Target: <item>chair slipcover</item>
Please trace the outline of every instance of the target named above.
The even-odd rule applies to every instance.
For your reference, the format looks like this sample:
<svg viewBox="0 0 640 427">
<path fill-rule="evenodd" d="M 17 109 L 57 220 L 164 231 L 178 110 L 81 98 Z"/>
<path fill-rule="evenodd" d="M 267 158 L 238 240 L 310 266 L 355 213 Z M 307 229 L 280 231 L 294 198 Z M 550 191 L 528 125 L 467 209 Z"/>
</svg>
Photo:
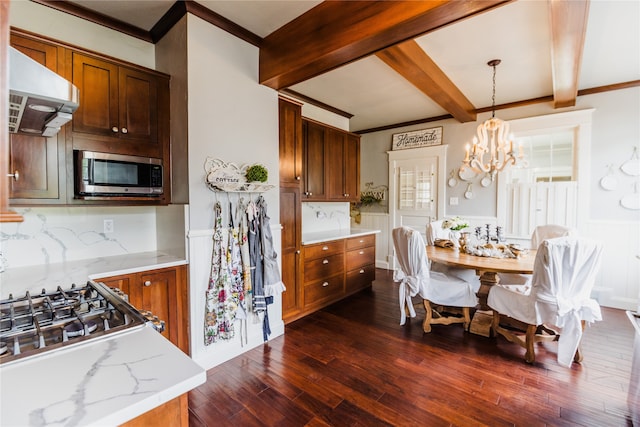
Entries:
<svg viewBox="0 0 640 427">
<path fill-rule="evenodd" d="M 449 276 L 453 276 L 472 284 L 475 292 L 477 292 L 480 286 L 479 278 L 474 269 L 448 266 L 437 262 L 431 262 L 431 271 L 441 273 Z M 427 244 L 430 246 L 434 246 L 436 239 L 448 239 L 454 241 L 457 248 L 459 244 L 456 240 L 455 235 L 448 229 L 443 229 L 442 226 L 443 220 L 428 222 L 426 232 Z"/>
<path fill-rule="evenodd" d="M 577 236 L 577 230 L 572 228 L 553 224 L 548 224 L 535 227 L 530 240 L 532 249 L 537 249 L 544 240 L 560 237 L 569 236 Z M 530 290 L 532 275 L 526 274 L 498 273 L 500 284 L 514 291 L 522 293 L 528 293 Z"/>
<path fill-rule="evenodd" d="M 586 239 L 574 237 L 561 237 L 543 241 L 540 245 L 535 260 L 531 291 L 527 296 L 499 286 L 491 287 L 488 298 L 488 304 L 493 310 L 531 325 L 551 324 L 562 328 L 558 350 L 558 361 L 561 365 L 570 366 L 582 336 L 582 321 L 591 322 L 602 320 L 600 306 L 590 295 L 600 264 L 602 248 L 600 243 Z"/>
<path fill-rule="evenodd" d="M 411 298 L 417 295 L 438 305 L 461 307 L 475 307 L 478 301 L 472 286 L 468 283 L 455 277 L 449 277 L 444 274 L 430 271 L 424 240 L 419 232 L 408 227 L 399 227 L 392 230 L 392 235 L 397 258 L 400 268 L 395 270 L 393 280 L 400 283 L 399 292 L 399 301 L 401 312 L 401 325 L 405 325 L 406 319 L 405 306 L 408 307 L 410 316 L 415 318 L 416 314 Z"/>
</svg>

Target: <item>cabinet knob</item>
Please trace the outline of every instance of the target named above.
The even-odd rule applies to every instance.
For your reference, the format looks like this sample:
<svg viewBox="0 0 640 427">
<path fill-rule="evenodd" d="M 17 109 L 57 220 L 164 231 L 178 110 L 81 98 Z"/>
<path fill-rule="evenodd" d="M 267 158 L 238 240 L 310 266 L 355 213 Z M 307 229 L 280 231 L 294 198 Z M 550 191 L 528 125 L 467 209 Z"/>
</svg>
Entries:
<svg viewBox="0 0 640 427">
<path fill-rule="evenodd" d="M 329 282 L 325 282 L 321 285 L 324 287 L 325 287 L 329 286 Z"/>
<path fill-rule="evenodd" d="M 297 251 L 294 253 L 299 254 L 302 252 L 300 250 L 295 250 Z"/>
<path fill-rule="evenodd" d="M 119 129 L 118 131 L 118 127 L 114 126 L 113 128 L 112 126 L 112 130 L 114 133 L 118 133 Z"/>
<path fill-rule="evenodd" d="M 359 251 L 359 254 L 362 255 L 364 254 L 364 251 Z"/>
<path fill-rule="evenodd" d="M 121 131 L 123 134 L 127 134 L 128 132 L 127 128 L 122 128 Z"/>
<path fill-rule="evenodd" d="M 295 179 L 299 181 L 301 180 L 301 176 L 296 176 Z"/>
<path fill-rule="evenodd" d="M 328 250 L 330 248 L 327 246 L 323 246 L 322 249 L 324 251 Z"/>
<path fill-rule="evenodd" d="M 20 175 L 18 170 L 15 170 L 14 173 L 10 174 L 7 174 L 7 177 L 13 177 L 15 181 L 18 181 L 20 176 Z"/>
<path fill-rule="evenodd" d="M 326 259 L 324 259 L 322 263 L 325 265 L 330 263 L 329 262 L 327 259 Z"/>
<path fill-rule="evenodd" d="M 142 284 L 146 287 L 150 286 L 151 285 L 151 281 L 148 280 L 146 281 Z"/>
<path fill-rule="evenodd" d="M 359 272 L 359 274 L 364 274 L 365 272 L 364 268 L 363 270 L 362 268 Z"/>
<path fill-rule="evenodd" d="M 344 193 L 344 197 L 349 197 L 349 193 Z"/>
</svg>

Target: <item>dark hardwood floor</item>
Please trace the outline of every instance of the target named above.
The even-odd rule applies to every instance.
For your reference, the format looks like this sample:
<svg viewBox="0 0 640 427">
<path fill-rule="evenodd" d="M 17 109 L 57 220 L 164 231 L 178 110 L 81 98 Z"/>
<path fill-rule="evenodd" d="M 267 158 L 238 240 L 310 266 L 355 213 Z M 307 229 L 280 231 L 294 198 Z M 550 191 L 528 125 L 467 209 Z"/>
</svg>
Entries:
<svg viewBox="0 0 640 427">
<path fill-rule="evenodd" d="M 587 329 L 583 337 L 584 362 L 567 369 L 556 364 L 556 343 L 537 344 L 535 365 L 524 363 L 524 349 L 501 338 L 486 338 L 463 332 L 462 325 L 434 326 L 431 334 L 424 334 L 421 327 L 424 311 L 417 305 L 418 316 L 399 326 L 398 287 L 389 271 L 379 269 L 372 288 L 288 325 L 284 335 L 208 371 L 207 382 L 189 393 L 190 426 L 211 426 L 570 426 L 631 426 L 627 402 L 634 332 L 623 311 L 603 308 L 604 320 Z"/>
</svg>

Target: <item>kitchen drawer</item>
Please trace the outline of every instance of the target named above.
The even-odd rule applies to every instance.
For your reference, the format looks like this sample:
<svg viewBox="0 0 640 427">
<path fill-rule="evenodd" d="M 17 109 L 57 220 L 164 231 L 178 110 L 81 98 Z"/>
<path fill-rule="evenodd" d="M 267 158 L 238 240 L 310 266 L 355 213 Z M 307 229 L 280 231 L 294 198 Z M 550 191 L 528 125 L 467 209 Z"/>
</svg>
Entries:
<svg viewBox="0 0 640 427">
<path fill-rule="evenodd" d="M 354 249 L 370 246 L 375 246 L 375 234 L 370 234 L 372 235 L 367 235 L 350 238 L 346 240 L 346 250 L 348 251 Z"/>
<path fill-rule="evenodd" d="M 344 275 L 342 273 L 304 285 L 304 306 L 316 305 L 331 300 L 336 300 L 343 296 L 344 288 Z"/>
<path fill-rule="evenodd" d="M 375 263 L 375 247 L 371 246 L 354 250 L 347 252 L 346 265 L 346 270 L 349 271 L 360 267 L 368 264 Z"/>
<path fill-rule="evenodd" d="M 340 273 L 344 272 L 344 257 L 342 253 L 338 254 L 327 256 L 305 261 L 304 266 L 304 281 L 305 283 L 314 281 Z"/>
<path fill-rule="evenodd" d="M 336 240 L 327 242 L 304 246 L 304 261 L 320 257 L 324 257 L 338 253 L 344 252 L 344 240 Z"/>
<path fill-rule="evenodd" d="M 346 293 L 349 294 L 367 287 L 375 280 L 375 264 L 369 264 L 358 269 L 352 270 L 347 272 L 346 277 Z"/>
</svg>

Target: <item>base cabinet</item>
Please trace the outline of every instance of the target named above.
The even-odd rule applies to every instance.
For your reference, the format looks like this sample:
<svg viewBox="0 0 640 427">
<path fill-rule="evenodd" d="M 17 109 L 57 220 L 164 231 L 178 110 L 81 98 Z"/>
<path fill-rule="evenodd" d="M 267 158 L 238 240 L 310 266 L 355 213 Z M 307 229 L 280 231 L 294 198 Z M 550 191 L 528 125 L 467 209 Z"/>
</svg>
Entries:
<svg viewBox="0 0 640 427">
<path fill-rule="evenodd" d="M 375 234 L 329 241 L 315 244 L 304 245 L 302 249 L 302 264 L 300 276 L 298 293 L 301 295 L 303 303 L 300 310 L 283 317 L 285 323 L 289 323 L 370 286 L 375 279 Z"/>
<path fill-rule="evenodd" d="M 180 266 L 147 271 L 138 273 L 94 279 L 110 287 L 117 287 L 129 296 L 129 302 L 139 310 L 148 310 L 160 319 L 165 321 L 165 329 L 162 334 L 185 353 L 189 354 L 188 326 L 186 320 L 188 316 L 187 301 L 186 266 Z"/>
<path fill-rule="evenodd" d="M 121 425 L 121 427 L 144 427 L 153 426 L 176 427 L 186 427 L 189 425 L 188 414 L 188 394 L 184 394 L 141 415 Z"/>
</svg>

